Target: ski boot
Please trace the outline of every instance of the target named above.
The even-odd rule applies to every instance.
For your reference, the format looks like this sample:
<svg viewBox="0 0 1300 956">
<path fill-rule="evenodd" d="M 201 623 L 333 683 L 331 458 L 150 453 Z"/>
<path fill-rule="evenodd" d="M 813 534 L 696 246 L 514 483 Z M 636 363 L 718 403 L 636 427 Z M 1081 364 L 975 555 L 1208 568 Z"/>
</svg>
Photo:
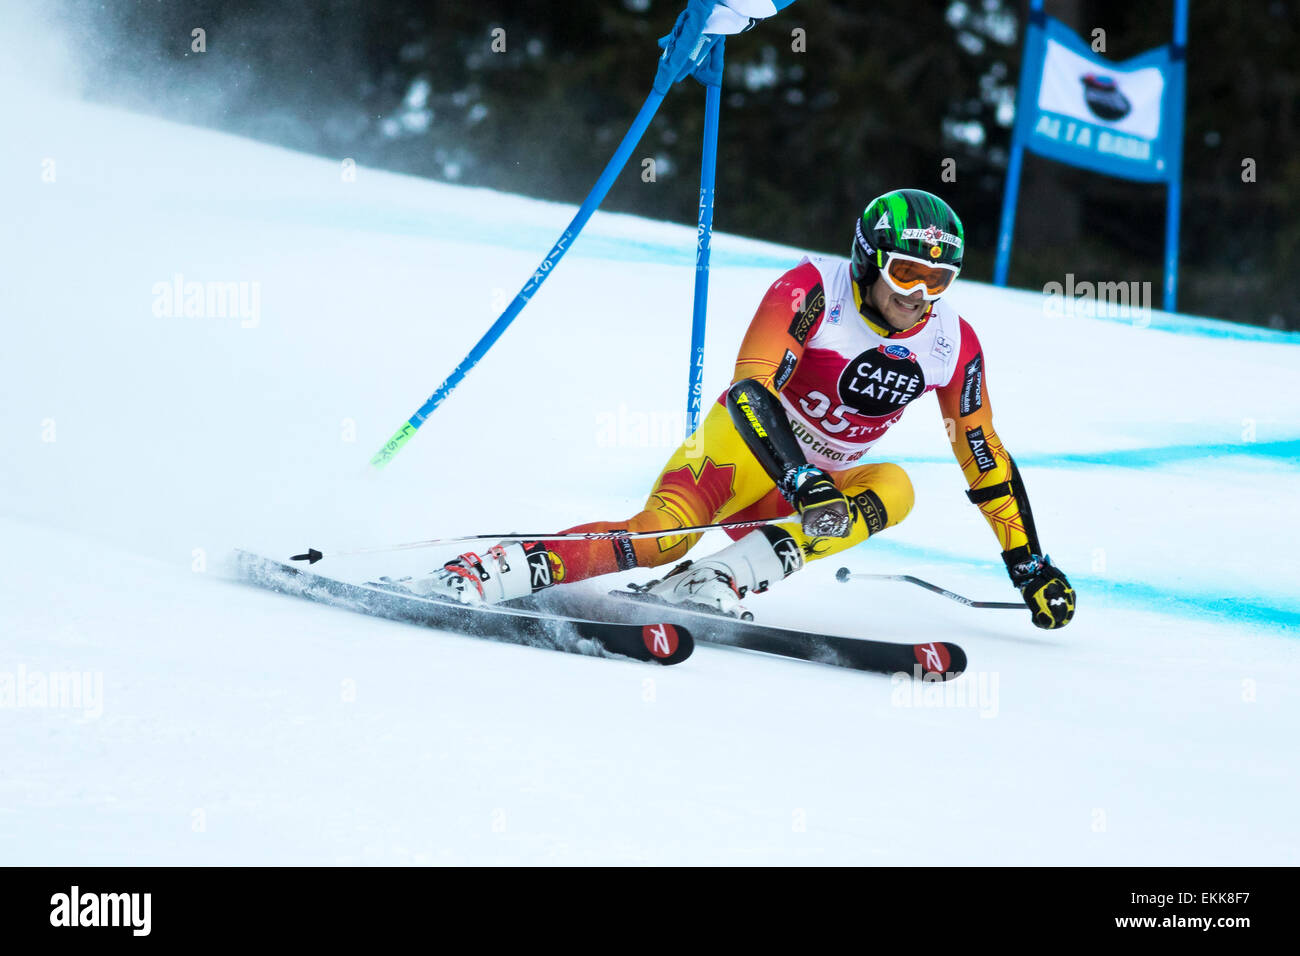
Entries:
<svg viewBox="0 0 1300 956">
<path fill-rule="evenodd" d="M 687 561 L 678 565 L 662 579 L 641 586 L 628 585 L 639 595 L 651 600 L 746 620 L 753 620 L 753 614 L 742 606 L 741 601 L 747 594 L 764 592 L 771 582 L 779 581 L 803 565 L 803 557 L 798 545 L 790 535 L 778 528 L 770 527 L 754 531 L 711 557 L 698 562 Z"/>
<path fill-rule="evenodd" d="M 379 578 L 383 587 L 408 593 L 425 598 L 471 605 L 495 604 L 529 595 L 553 584 L 552 565 L 548 550 L 539 541 L 492 546 L 482 556 L 470 551 L 449 561 L 441 568 L 421 577 L 397 579 Z"/>
</svg>

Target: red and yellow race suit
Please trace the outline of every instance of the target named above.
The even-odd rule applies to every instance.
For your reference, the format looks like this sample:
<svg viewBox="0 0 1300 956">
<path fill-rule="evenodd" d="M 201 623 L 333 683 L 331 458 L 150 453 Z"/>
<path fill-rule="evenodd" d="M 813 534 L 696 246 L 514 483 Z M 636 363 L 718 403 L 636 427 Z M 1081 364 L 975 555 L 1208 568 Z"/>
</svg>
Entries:
<svg viewBox="0 0 1300 956">
<path fill-rule="evenodd" d="M 973 328 L 942 300 L 935 302 L 915 327 L 896 333 L 866 317 L 846 259 L 807 257 L 773 284 L 760 304 L 741 345 L 732 382 L 753 379 L 778 396 L 808 461 L 829 473 L 836 486 L 856 505 L 854 525 L 849 537 L 807 539 L 797 518 L 780 526 L 798 542 L 809 560 L 839 552 L 904 519 L 913 505 L 913 486 L 903 469 L 896 464 L 861 460 L 914 400 L 934 390 L 950 443 L 976 500 L 980 488 L 1008 487 L 1014 467 L 992 426 L 984 357 Z M 695 433 L 670 457 L 641 511 L 625 521 L 584 523 L 571 531 L 644 531 L 793 515 L 793 509 L 740 437 L 721 398 Z M 697 534 L 656 538 L 550 542 L 555 581 L 568 582 L 638 566 L 651 567 L 679 560 L 699 540 Z M 979 503 L 1004 552 L 1030 543 L 1033 518 L 1023 515 L 1018 497 L 1007 492 Z"/>
</svg>

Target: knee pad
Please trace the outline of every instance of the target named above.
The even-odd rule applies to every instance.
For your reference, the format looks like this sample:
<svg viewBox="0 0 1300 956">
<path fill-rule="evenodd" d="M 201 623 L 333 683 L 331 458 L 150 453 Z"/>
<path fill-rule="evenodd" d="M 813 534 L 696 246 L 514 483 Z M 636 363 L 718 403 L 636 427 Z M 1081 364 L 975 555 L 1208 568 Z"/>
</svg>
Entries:
<svg viewBox="0 0 1300 956">
<path fill-rule="evenodd" d="M 885 504 L 889 519 L 888 525 L 898 524 L 907 517 L 913 507 L 915 498 L 913 486 L 907 473 L 902 467 L 892 463 L 885 463 L 880 466 L 879 478 L 871 484 Z"/>
<path fill-rule="evenodd" d="M 845 493 L 864 520 L 869 533 L 874 534 L 886 528 L 900 523 L 910 512 L 914 503 L 914 491 L 911 481 L 904 469 L 894 463 L 881 463 L 872 467 L 861 486 L 848 489 Z"/>
<path fill-rule="evenodd" d="M 656 567 L 667 563 L 679 561 L 690 551 L 702 536 L 698 533 L 678 536 L 632 539 L 621 539 L 615 542 L 615 552 L 623 551 L 618 557 L 619 570 L 626 570 L 631 567 Z M 638 532 L 664 530 L 683 526 L 682 517 L 674 511 L 662 507 L 654 511 L 642 511 L 625 524 L 629 531 Z"/>
</svg>

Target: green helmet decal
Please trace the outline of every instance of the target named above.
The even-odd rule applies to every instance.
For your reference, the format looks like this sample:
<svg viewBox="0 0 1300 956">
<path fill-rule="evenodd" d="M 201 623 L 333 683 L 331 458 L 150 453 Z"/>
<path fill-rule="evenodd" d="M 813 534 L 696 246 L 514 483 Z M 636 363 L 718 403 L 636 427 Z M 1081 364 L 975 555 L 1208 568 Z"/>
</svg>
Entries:
<svg viewBox="0 0 1300 956">
<path fill-rule="evenodd" d="M 854 281 L 870 286 L 879 273 L 880 253 L 895 251 L 929 262 L 962 266 L 964 235 L 961 220 L 946 202 L 932 193 L 915 189 L 896 189 L 881 195 L 868 204 L 857 223 L 851 261 Z"/>
</svg>

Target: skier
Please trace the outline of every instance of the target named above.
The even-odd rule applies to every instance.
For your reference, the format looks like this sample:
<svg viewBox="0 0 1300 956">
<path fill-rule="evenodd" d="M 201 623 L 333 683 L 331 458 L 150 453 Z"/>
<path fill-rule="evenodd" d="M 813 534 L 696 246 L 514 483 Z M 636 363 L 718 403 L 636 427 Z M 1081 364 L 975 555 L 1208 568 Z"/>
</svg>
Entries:
<svg viewBox="0 0 1300 956">
<path fill-rule="evenodd" d="M 913 401 L 934 390 L 953 450 L 976 504 L 995 533 L 1011 579 L 1040 628 L 1062 628 L 1074 614 L 1075 592 L 1040 546 L 1022 476 L 993 429 L 984 358 L 976 333 L 941 297 L 960 273 L 964 243 L 962 222 L 942 198 L 917 189 L 897 189 L 871 200 L 857 222 L 851 258 L 808 256 L 769 287 L 742 341 L 732 383 L 695 433 L 670 457 L 641 511 L 625 521 L 580 524 L 570 532 L 653 531 L 708 524 L 790 516 L 790 522 L 730 533 L 734 543 L 703 561 L 682 563 L 643 592 L 668 603 L 739 616 L 742 597 L 763 591 L 813 560 L 844 551 L 902 521 L 913 507 L 913 487 L 899 465 L 862 459 Z M 405 586 L 416 593 L 468 603 L 495 603 L 611 572 L 678 562 L 698 540 L 699 533 L 665 537 L 508 543 L 460 555 L 442 568 Z"/>
</svg>

